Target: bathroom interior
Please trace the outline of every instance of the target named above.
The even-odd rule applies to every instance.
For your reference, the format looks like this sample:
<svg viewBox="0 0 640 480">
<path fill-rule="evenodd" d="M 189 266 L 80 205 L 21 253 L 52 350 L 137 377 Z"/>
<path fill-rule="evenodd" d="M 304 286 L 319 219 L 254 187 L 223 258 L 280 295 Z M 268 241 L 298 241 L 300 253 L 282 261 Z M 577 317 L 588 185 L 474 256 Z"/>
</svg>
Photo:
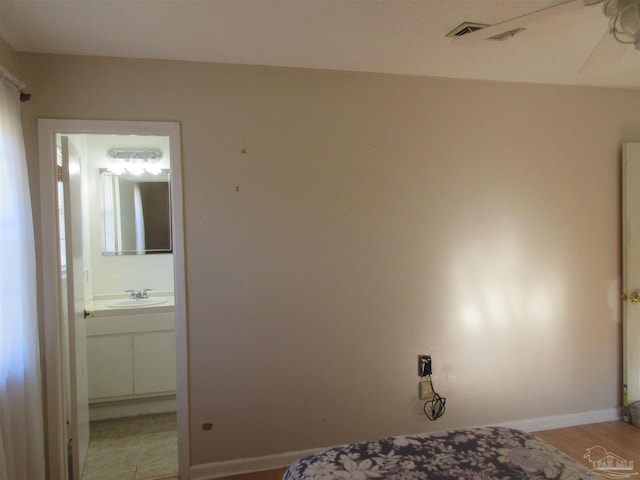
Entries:
<svg viewBox="0 0 640 480">
<path fill-rule="evenodd" d="M 83 480 L 154 479 L 177 476 L 176 386 L 173 253 L 171 244 L 169 136 L 95 135 L 82 134 L 59 137 L 59 146 L 68 141 L 70 151 L 77 151 L 80 167 L 80 194 L 82 237 L 82 285 L 84 289 L 85 317 L 83 325 L 75 325 L 75 375 L 70 367 L 65 375 L 76 378 L 77 406 L 79 427 L 85 438 L 80 455 Z M 65 207 L 60 205 L 61 232 L 73 219 L 65 219 Z M 65 234 L 60 234 L 63 273 L 65 264 Z"/>
</svg>

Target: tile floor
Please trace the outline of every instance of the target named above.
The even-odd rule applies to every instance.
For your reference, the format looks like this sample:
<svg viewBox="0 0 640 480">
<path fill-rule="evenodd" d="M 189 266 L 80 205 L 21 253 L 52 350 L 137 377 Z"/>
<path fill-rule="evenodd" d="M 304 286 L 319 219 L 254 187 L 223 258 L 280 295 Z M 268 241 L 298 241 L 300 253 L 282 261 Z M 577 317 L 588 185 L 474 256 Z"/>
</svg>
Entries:
<svg viewBox="0 0 640 480">
<path fill-rule="evenodd" d="M 90 423 L 90 443 L 81 480 L 145 480 L 175 477 L 178 475 L 178 461 L 176 413 L 168 413 L 95 421 Z"/>
</svg>

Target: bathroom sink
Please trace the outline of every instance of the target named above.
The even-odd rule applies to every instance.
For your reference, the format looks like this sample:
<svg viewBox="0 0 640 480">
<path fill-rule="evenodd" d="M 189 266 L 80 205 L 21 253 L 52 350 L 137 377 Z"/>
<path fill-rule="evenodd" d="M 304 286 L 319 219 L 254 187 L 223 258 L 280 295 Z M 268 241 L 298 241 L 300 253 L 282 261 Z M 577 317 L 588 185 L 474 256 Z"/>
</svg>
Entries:
<svg viewBox="0 0 640 480">
<path fill-rule="evenodd" d="M 168 299 L 165 297 L 151 297 L 147 298 L 132 298 L 112 301 L 106 304 L 107 307 L 116 308 L 126 308 L 148 306 L 161 304 L 167 302 Z"/>
</svg>

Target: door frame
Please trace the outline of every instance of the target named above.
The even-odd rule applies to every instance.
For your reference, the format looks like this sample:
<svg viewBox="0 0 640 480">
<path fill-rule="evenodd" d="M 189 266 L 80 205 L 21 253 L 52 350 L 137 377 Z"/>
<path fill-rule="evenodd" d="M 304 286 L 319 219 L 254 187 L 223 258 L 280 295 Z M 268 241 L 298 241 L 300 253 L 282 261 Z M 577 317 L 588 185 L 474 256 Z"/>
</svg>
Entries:
<svg viewBox="0 0 640 480">
<path fill-rule="evenodd" d="M 640 400 L 640 344 L 638 340 L 638 335 L 640 331 L 640 306 L 636 305 L 637 299 L 631 296 L 637 293 L 640 286 L 638 273 L 629 265 L 636 265 L 640 257 L 639 236 L 639 223 L 636 216 L 640 208 L 640 204 L 634 182 L 640 173 L 640 143 L 623 143 L 622 148 L 622 289 L 623 293 L 622 312 L 622 399 L 623 420 L 630 422 L 629 404 Z"/>
<path fill-rule="evenodd" d="M 173 247 L 176 354 L 176 381 L 179 477 L 183 479 L 189 478 L 188 365 L 186 301 L 186 285 L 184 247 L 184 234 L 180 126 L 179 122 L 159 122 L 39 119 L 38 126 L 41 224 L 40 247 L 41 262 L 39 284 L 41 289 L 42 299 L 41 319 L 44 333 L 44 372 L 46 399 L 47 455 L 50 480 L 66 480 L 68 470 L 63 375 L 64 361 L 62 345 L 63 338 L 58 270 L 59 266 L 57 194 L 56 135 L 90 134 L 143 135 L 169 136 L 170 140 L 171 190 L 172 200 L 171 204 Z"/>
</svg>

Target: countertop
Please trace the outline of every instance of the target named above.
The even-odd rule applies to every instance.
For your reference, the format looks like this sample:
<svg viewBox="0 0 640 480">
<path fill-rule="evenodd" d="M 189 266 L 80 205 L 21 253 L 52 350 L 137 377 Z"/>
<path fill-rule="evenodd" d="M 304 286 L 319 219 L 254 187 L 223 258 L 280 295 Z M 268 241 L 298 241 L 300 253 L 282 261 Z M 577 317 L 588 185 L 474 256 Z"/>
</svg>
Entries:
<svg viewBox="0 0 640 480">
<path fill-rule="evenodd" d="M 136 314 L 144 314 L 170 312 L 174 312 L 174 297 L 172 292 L 165 294 L 149 294 L 149 298 L 160 297 L 168 298 L 166 302 L 159 304 L 142 306 L 120 307 L 110 307 L 106 305 L 117 300 L 125 300 L 129 298 L 128 296 L 116 295 L 110 295 L 98 296 L 89 301 L 85 305 L 85 310 L 95 317 L 118 316 Z"/>
</svg>

